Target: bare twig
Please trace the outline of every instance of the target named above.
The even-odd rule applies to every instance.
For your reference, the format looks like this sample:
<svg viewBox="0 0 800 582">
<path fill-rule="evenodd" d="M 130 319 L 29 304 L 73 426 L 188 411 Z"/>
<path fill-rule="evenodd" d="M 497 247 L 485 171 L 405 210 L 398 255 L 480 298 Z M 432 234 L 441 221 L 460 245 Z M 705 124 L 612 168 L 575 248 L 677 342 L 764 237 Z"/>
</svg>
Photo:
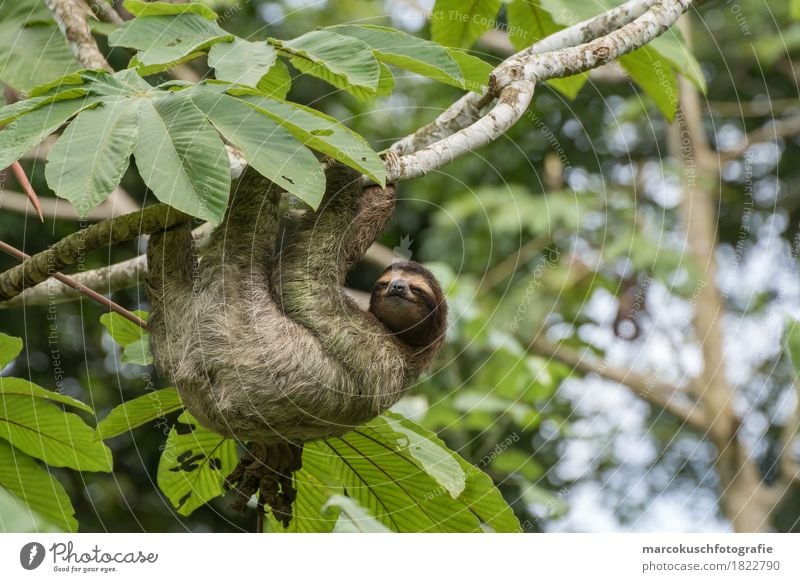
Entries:
<svg viewBox="0 0 800 582">
<path fill-rule="evenodd" d="M 632 371 L 613 368 L 597 360 L 594 356 L 582 354 L 563 346 L 557 346 L 543 339 L 539 338 L 532 342 L 531 346 L 534 352 L 561 362 L 584 374 L 593 374 L 628 387 L 638 396 L 655 406 L 669 413 L 697 430 L 706 432 L 707 420 L 702 409 L 696 404 L 689 405 L 676 401 L 674 396 L 686 395 L 681 389 L 668 383 Z"/>
<path fill-rule="evenodd" d="M 33 256 L 20 265 L 0 274 L 0 300 L 11 299 L 27 288 L 46 280 L 49 276 L 78 261 L 85 253 L 95 249 L 135 238 L 143 234 L 151 234 L 190 220 L 191 217 L 164 204 L 157 204 L 137 212 L 121 216 L 89 226 L 58 241 L 48 249 Z"/>
<path fill-rule="evenodd" d="M 89 212 L 85 219 L 92 222 L 104 220 L 124 214 L 136 211 L 138 206 L 129 194 L 118 188 L 110 197 Z M 76 221 L 81 219 L 73 206 L 66 201 L 50 197 L 39 198 L 41 213 L 46 218 Z M 20 213 L 37 215 L 27 196 L 21 193 L 5 190 L 0 195 L 0 211 L 6 210 Z"/>
<path fill-rule="evenodd" d="M 104 69 L 112 71 L 112 69 L 100 51 L 88 25 L 86 19 L 87 8 L 85 4 L 79 3 L 75 0 L 44 0 L 67 42 L 78 60 L 87 69 Z"/>
<path fill-rule="evenodd" d="M 81 284 L 70 277 L 61 273 L 53 273 L 52 276 L 65 285 L 101 304 L 144 329 L 147 327 L 145 322 L 140 318 L 131 312 L 107 298 Z M 9 254 L 17 258 L 22 261 L 26 261 L 31 256 L 0 240 L 0 250 Z"/>
<path fill-rule="evenodd" d="M 86 0 L 87 3 L 92 13 L 97 16 L 98 19 L 104 22 L 114 24 L 120 25 L 124 23 L 124 21 L 118 13 L 104 0 Z"/>
<path fill-rule="evenodd" d="M 18 161 L 14 161 L 10 167 L 18 182 L 25 192 L 25 195 L 30 202 L 41 222 L 44 222 L 44 217 L 42 213 L 42 209 L 39 197 L 33 188 L 24 170 Z"/>
</svg>

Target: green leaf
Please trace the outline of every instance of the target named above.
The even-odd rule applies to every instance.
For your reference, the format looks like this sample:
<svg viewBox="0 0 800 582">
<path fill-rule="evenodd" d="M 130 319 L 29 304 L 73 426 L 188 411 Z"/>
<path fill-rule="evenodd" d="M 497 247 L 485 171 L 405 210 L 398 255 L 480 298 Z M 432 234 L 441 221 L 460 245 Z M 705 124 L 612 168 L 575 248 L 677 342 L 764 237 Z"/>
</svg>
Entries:
<svg viewBox="0 0 800 582">
<path fill-rule="evenodd" d="M 660 56 L 657 51 L 646 46 L 619 58 L 619 62 L 631 77 L 654 102 L 663 115 L 671 122 L 675 117 L 677 104 L 677 80 L 669 62 Z"/>
<path fill-rule="evenodd" d="M 341 495 L 345 490 L 337 480 L 330 463 L 330 451 L 320 440 L 305 444 L 303 454 L 303 468 L 294 474 L 294 484 L 298 494 L 293 507 L 293 518 L 286 529 L 269 513 L 271 530 L 277 532 L 316 533 L 327 533 L 333 531 L 339 516 L 338 507 L 330 507 L 324 512 L 323 508 L 332 495 Z"/>
<path fill-rule="evenodd" d="M 165 417 L 169 413 L 179 410 L 184 406 L 174 386 L 159 390 L 153 391 L 128 401 L 112 409 L 110 413 L 97 424 L 98 439 L 105 440 L 118 436 L 152 421 Z"/>
<path fill-rule="evenodd" d="M 494 28 L 497 22 L 496 18 L 502 4 L 502 0 L 437 0 L 434 6 L 431 21 L 431 36 L 435 42 L 448 46 L 465 48 L 470 46 L 485 32 Z"/>
<path fill-rule="evenodd" d="M 70 499 L 61 483 L 29 456 L 13 447 L 7 442 L 0 440 L 0 486 L 22 501 L 34 512 L 66 531 L 75 532 L 78 526 L 73 506 Z"/>
<path fill-rule="evenodd" d="M 115 102 L 110 100 L 98 107 L 84 111 L 72 122 L 57 141 L 49 155 L 45 173 L 48 184 L 58 196 L 70 201 L 82 218 L 108 197 L 120 182 L 128 167 L 137 139 L 140 101 L 136 99 L 122 99 Z"/>
<path fill-rule="evenodd" d="M 142 0 L 125 0 L 123 3 L 124 8 L 136 17 L 180 14 L 189 13 L 197 14 L 209 20 L 214 21 L 218 18 L 218 14 L 206 5 L 194 2 L 186 4 L 178 4 L 163 2 L 149 2 Z"/>
<path fill-rule="evenodd" d="M 520 523 L 488 475 L 461 457 L 455 456 L 467 476 L 467 480 L 465 490 L 459 497 L 480 520 L 492 528 L 495 532 L 506 533 L 515 533 L 521 531 Z"/>
<path fill-rule="evenodd" d="M 366 26 L 344 25 L 333 27 L 329 29 L 339 34 L 358 39 L 370 47 L 381 61 L 435 80 L 463 88 L 465 84 L 462 70 L 446 48 L 432 42 L 390 28 L 370 25 Z"/>
<path fill-rule="evenodd" d="M 333 118 L 313 109 L 295 103 L 245 94 L 236 96 L 261 113 L 268 116 L 287 130 L 299 141 L 309 147 L 328 155 L 365 174 L 381 185 L 385 185 L 385 171 L 383 162 L 378 155 L 368 144 L 365 139 Z"/>
<path fill-rule="evenodd" d="M 672 27 L 660 36 L 652 40 L 648 46 L 656 51 L 676 69 L 692 82 L 702 93 L 707 93 L 707 84 L 700 65 L 685 41 L 678 27 Z"/>
<path fill-rule="evenodd" d="M 419 468 L 415 461 L 396 451 L 394 442 L 387 443 L 366 426 L 338 438 L 324 441 L 333 455 L 331 462 L 348 494 L 361 504 L 382 523 L 395 532 L 461 532 L 480 531 L 479 521 L 465 505 L 452 497 L 431 477 Z"/>
<path fill-rule="evenodd" d="M 0 108 L 0 126 L 4 125 L 16 119 L 25 114 L 49 104 L 58 101 L 73 99 L 85 96 L 88 91 L 82 88 L 75 88 L 50 94 L 38 96 L 13 103 Z"/>
<path fill-rule="evenodd" d="M 266 75 L 262 77 L 257 85 L 258 90 L 265 94 L 278 99 L 284 99 L 290 90 L 292 82 L 292 78 L 286 65 L 280 60 L 277 59 Z"/>
<path fill-rule="evenodd" d="M 79 416 L 64 411 L 43 399 L 25 395 L 0 393 L 0 437 L 4 438 L 26 453 L 56 467 L 66 467 L 83 471 L 95 471 L 110 472 L 112 468 L 112 459 L 110 450 L 100 441 L 95 440 L 95 431 L 83 422 Z"/>
<path fill-rule="evenodd" d="M 208 124 L 203 114 L 192 103 L 189 96 L 179 92 L 154 100 L 142 100 L 138 142 L 134 154 L 140 175 L 158 199 L 188 214 L 216 223 L 220 222 L 226 209 L 230 186 L 230 166 L 227 151 L 217 132 Z"/>
<path fill-rule="evenodd" d="M 335 512 L 339 517 L 336 527 L 336 531 L 342 533 L 391 533 L 390 529 L 376 519 L 363 507 L 351 498 L 343 495 L 336 494 L 331 496 L 327 502 L 322 508 L 322 512 L 326 514 L 334 509 L 339 510 Z"/>
<path fill-rule="evenodd" d="M 79 64 L 52 19 L 44 3 L 37 0 L 15 0 L 3 2 L 0 20 L 0 81 L 20 91 L 27 91 L 40 84 L 80 68 Z"/>
<path fill-rule="evenodd" d="M 92 414 L 94 413 L 93 409 L 86 404 L 78 400 L 67 395 L 51 391 L 20 378 L 6 377 L 0 377 L 0 394 L 9 395 L 27 396 L 47 400 L 64 404 Z"/>
<path fill-rule="evenodd" d="M 318 207 L 325 190 L 325 176 L 314 154 L 300 143 L 282 126 L 234 97 L 201 89 L 192 92 L 192 100 L 201 111 L 206 114 L 213 125 L 226 139 L 242 150 L 249 164 L 266 177 L 313 207 Z"/>
<path fill-rule="evenodd" d="M 796 374 L 800 372 L 800 325 L 798 322 L 790 320 L 787 324 L 788 330 L 786 336 L 786 343 L 789 355 Z"/>
<path fill-rule="evenodd" d="M 393 431 L 406 437 L 408 452 L 418 461 L 419 465 L 427 474 L 431 476 L 454 498 L 458 498 L 466 486 L 466 474 L 461 468 L 455 456 L 435 434 L 425 429 L 408 419 L 396 413 L 387 412 L 381 418 Z M 370 425 L 376 426 L 377 420 Z"/>
<path fill-rule="evenodd" d="M 15 359 L 21 353 L 23 346 L 23 342 L 21 338 L 10 336 L 0 332 L 0 370 L 1 370 Z"/>
<path fill-rule="evenodd" d="M 31 111 L 20 117 L 12 124 L 0 130 L 0 167 L 5 168 L 21 157 L 29 150 L 33 148 L 75 114 L 95 103 L 89 99 L 75 99 L 64 101 L 58 101 L 41 108 Z"/>
<path fill-rule="evenodd" d="M 100 321 L 115 341 L 123 347 L 122 362 L 145 366 L 151 364 L 153 360 L 149 348 L 149 334 L 139 326 L 118 314 L 112 312 L 101 315 Z M 137 309 L 133 314 L 146 321 L 148 313 Z"/>
<path fill-rule="evenodd" d="M 138 49 L 134 64 L 138 68 L 145 69 L 148 74 L 169 68 L 189 57 L 218 42 L 233 41 L 234 36 L 226 32 L 215 23 L 197 14 L 187 12 L 182 14 L 138 17 L 125 23 L 108 37 L 110 45 Z"/>
<path fill-rule="evenodd" d="M 507 7 L 509 23 L 508 34 L 513 46 L 517 51 L 525 49 L 540 40 L 564 28 L 555 22 L 549 12 L 541 7 L 539 3 L 531 0 L 514 0 Z M 581 73 L 570 77 L 548 80 L 547 83 L 570 99 L 574 99 L 587 80 L 589 73 Z"/>
<path fill-rule="evenodd" d="M 339 88 L 346 90 L 356 86 L 373 94 L 378 90 L 380 75 L 380 67 L 369 46 L 357 39 L 334 33 L 329 30 L 315 30 L 289 41 L 270 39 L 271 43 L 280 51 L 289 57 L 292 64 L 302 72 L 318 77 Z"/>
<path fill-rule="evenodd" d="M 448 48 L 447 52 L 459 66 L 464 79 L 465 88 L 474 92 L 480 92 L 488 85 L 490 74 L 494 67 L 489 63 L 462 50 L 452 48 Z"/>
<path fill-rule="evenodd" d="M 259 84 L 260 79 L 266 75 L 276 61 L 276 52 L 274 48 L 265 42 L 252 42 L 238 38 L 231 42 L 214 44 L 208 52 L 208 64 L 215 69 L 215 75 L 217 79 L 239 84 L 255 87 Z"/>
<path fill-rule="evenodd" d="M 157 476 L 158 485 L 181 515 L 190 515 L 194 510 L 224 493 L 224 480 L 235 468 L 238 461 L 235 441 L 203 428 L 189 412 L 184 412 L 169 433 L 165 449 L 160 459 Z"/>
</svg>

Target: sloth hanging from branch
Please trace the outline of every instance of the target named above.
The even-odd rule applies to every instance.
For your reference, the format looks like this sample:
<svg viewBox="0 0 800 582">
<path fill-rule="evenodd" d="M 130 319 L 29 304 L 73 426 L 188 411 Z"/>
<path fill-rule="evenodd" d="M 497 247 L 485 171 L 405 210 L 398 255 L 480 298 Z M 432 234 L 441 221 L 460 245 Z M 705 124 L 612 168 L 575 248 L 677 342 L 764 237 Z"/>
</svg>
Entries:
<svg viewBox="0 0 800 582">
<path fill-rule="evenodd" d="M 241 508 L 259 490 L 259 509 L 269 504 L 277 519 L 288 525 L 295 494 L 291 474 L 300 468 L 303 442 L 342 434 L 382 413 L 398 400 L 422 370 L 430 364 L 445 338 L 447 307 L 441 287 L 429 271 L 415 262 L 397 262 L 385 270 L 374 286 L 368 311 L 363 311 L 342 291 L 347 274 L 385 227 L 395 208 L 395 187 L 363 186 L 360 173 L 328 161 L 326 193 L 317 212 L 308 211 L 290 225 L 282 250 L 278 251 L 278 207 L 283 190 L 250 168 L 233 184 L 228 210 L 222 223 L 213 232 L 209 246 L 199 262 L 195 256 L 188 222 L 151 237 L 148 249 L 151 347 L 158 372 L 173 381 L 189 411 L 207 427 L 249 444 L 249 452 L 227 481 L 241 493 Z"/>
</svg>

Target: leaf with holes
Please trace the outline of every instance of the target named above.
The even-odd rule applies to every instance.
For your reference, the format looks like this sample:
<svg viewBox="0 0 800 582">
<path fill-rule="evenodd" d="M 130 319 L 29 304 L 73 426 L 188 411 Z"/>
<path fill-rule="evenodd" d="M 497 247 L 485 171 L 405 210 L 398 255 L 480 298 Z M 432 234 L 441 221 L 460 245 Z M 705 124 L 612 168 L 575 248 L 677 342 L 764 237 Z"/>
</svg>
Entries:
<svg viewBox="0 0 800 582">
<path fill-rule="evenodd" d="M 252 86 L 257 86 L 261 78 L 267 74 L 276 61 L 276 52 L 274 48 L 265 42 L 253 42 L 236 38 L 230 42 L 214 44 L 208 52 L 208 64 L 215 69 L 215 75 L 217 79 L 234 83 Z"/>
<path fill-rule="evenodd" d="M 184 412 L 170 431 L 159 464 L 157 475 L 158 485 L 181 515 L 190 515 L 193 511 L 211 500 L 224 494 L 224 481 L 237 465 L 237 450 L 235 441 L 203 428 L 189 412 Z"/>
</svg>

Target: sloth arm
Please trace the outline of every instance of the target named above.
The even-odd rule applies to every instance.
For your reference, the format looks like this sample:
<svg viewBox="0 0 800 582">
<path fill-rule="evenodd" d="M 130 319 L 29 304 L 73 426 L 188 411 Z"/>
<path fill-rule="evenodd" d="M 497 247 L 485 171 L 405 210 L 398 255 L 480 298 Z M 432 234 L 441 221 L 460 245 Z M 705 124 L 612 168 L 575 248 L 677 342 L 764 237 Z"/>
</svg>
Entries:
<svg viewBox="0 0 800 582">
<path fill-rule="evenodd" d="M 344 294 L 342 288 L 349 270 L 384 229 L 394 210 L 395 202 L 395 187 L 364 186 L 357 172 L 337 166 L 328 170 L 328 188 L 319 209 L 300 218 L 288 234 L 288 243 L 280 255 L 274 276 L 278 304 L 287 316 L 311 330 L 317 337 L 327 353 L 343 362 L 354 372 L 367 374 L 367 378 L 373 381 L 385 380 L 386 369 L 396 369 L 399 355 L 397 343 L 385 334 L 385 329 L 372 315 L 361 310 Z"/>
</svg>

